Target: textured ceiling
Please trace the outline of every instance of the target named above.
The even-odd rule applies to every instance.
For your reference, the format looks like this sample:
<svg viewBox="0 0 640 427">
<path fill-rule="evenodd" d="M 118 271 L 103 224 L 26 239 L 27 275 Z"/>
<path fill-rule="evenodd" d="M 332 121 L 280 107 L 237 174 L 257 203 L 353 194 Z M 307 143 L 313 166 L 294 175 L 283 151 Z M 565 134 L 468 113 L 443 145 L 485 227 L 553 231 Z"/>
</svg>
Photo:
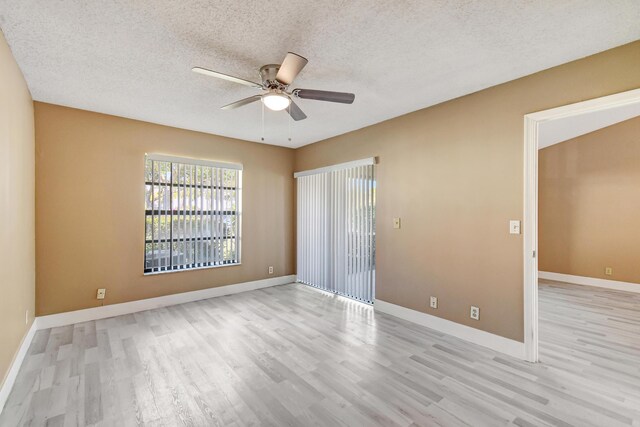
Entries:
<svg viewBox="0 0 640 427">
<path fill-rule="evenodd" d="M 191 73 L 190 68 L 196 65 L 254 80 L 261 65 L 280 62 L 288 50 L 309 58 L 309 63 L 298 77 L 293 87 L 355 92 L 357 98 L 352 106 L 305 100 L 297 102 L 310 118 L 291 125 L 292 141 L 287 140 L 289 122 L 286 113 L 267 112 L 265 119 L 265 143 L 296 147 L 334 136 L 632 41 L 640 39 L 640 2 L 636 0 L 549 0 L 529 1 L 485 0 L 352 1 L 122 0 L 100 1 L 70 0 L 0 0 L 0 25 L 25 76 L 35 100 L 259 142 L 262 132 L 260 103 L 255 103 L 237 110 L 223 111 L 218 107 L 255 93 L 255 89 Z"/>
</svg>

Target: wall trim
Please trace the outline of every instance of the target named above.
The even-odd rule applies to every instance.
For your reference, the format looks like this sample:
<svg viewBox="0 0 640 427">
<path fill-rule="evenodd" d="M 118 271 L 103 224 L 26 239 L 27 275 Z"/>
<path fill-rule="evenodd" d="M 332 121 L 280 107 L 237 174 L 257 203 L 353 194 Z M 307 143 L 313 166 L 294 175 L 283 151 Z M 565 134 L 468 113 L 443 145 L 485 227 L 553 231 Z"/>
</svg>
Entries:
<svg viewBox="0 0 640 427">
<path fill-rule="evenodd" d="M 374 305 L 374 310 L 384 313 L 433 329 L 466 341 L 486 347 L 493 350 L 525 361 L 525 343 L 517 341 L 461 324 L 452 321 L 428 314 L 380 300 L 375 300 Z"/>
<path fill-rule="evenodd" d="M 624 291 L 636 293 L 640 293 L 640 284 L 596 278 L 582 276 L 578 276 L 552 272 L 539 271 L 539 278 L 549 280 L 581 285 L 591 286 L 604 288 L 614 290 Z"/>
<path fill-rule="evenodd" d="M 222 286 L 146 299 L 91 308 L 43 316 L 37 318 L 38 329 L 44 329 L 106 318 L 143 311 L 221 296 L 292 283 L 296 280 L 296 275 L 288 275 L 254 281 Z"/>
<path fill-rule="evenodd" d="M 11 364 L 4 380 L 0 387 L 0 415 L 4 408 L 5 404 L 12 389 L 20 369 L 37 330 L 38 330 L 38 318 L 34 318 L 33 322 L 25 335 Z"/>
</svg>

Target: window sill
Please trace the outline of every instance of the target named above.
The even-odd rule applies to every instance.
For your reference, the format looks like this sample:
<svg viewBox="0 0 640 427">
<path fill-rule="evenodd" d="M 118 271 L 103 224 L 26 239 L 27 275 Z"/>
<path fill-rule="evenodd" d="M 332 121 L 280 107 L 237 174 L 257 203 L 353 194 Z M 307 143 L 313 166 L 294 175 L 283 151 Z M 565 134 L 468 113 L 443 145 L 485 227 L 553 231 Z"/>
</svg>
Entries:
<svg viewBox="0 0 640 427">
<path fill-rule="evenodd" d="M 197 267 L 185 269 L 172 270 L 152 272 L 147 273 L 143 273 L 143 276 L 150 276 L 166 274 L 177 273 L 196 271 L 201 270 L 212 269 L 239 266 L 243 264 L 239 261 L 238 263 L 218 265 L 216 266 L 209 266 Z"/>
</svg>

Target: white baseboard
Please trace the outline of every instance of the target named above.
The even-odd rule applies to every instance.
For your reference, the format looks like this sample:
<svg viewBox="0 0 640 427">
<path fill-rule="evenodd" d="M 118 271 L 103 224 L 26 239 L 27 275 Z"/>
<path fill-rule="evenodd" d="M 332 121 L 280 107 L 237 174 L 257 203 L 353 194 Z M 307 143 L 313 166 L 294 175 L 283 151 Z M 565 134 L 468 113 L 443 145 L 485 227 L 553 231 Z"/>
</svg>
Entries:
<svg viewBox="0 0 640 427">
<path fill-rule="evenodd" d="M 625 291 L 629 292 L 640 293 L 640 284 L 589 277 L 581 276 L 577 276 L 559 273 L 539 271 L 538 274 L 539 279 L 543 279 L 564 282 L 581 285 L 592 286 L 615 290 Z"/>
<path fill-rule="evenodd" d="M 108 305 L 38 317 L 38 329 L 44 329 L 123 315 L 162 307 L 174 305 L 227 295 L 296 282 L 296 275 L 290 275 L 266 279 L 205 289 L 128 302 Z"/>
<path fill-rule="evenodd" d="M 16 353 L 3 382 L 0 386 L 0 414 L 2 413 L 5 404 L 15 382 L 16 378 L 36 332 L 38 329 L 38 319 L 35 318 L 23 339 L 17 353 Z"/>
<path fill-rule="evenodd" d="M 395 316 L 400 318 L 435 330 L 458 338 L 463 340 L 489 348 L 495 351 L 520 359 L 525 360 L 525 347 L 524 343 L 513 340 L 477 329 L 451 321 L 438 317 L 404 307 L 380 300 L 376 300 L 374 304 L 374 310 Z"/>
</svg>

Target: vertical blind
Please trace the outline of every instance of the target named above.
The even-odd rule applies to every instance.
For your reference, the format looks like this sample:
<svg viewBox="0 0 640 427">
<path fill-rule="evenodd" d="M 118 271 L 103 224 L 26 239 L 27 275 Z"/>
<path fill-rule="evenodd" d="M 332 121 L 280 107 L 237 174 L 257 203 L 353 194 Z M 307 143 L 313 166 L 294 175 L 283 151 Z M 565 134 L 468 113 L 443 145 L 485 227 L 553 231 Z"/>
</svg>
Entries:
<svg viewBox="0 0 640 427">
<path fill-rule="evenodd" d="M 151 273 L 220 266 L 240 263 L 240 217 L 242 165 L 147 154 L 145 168 L 145 248 L 144 273 Z"/>
<path fill-rule="evenodd" d="M 297 182 L 297 275 L 298 281 L 321 289 L 368 303 L 373 303 L 375 284 L 375 184 L 373 158 L 336 167 L 333 171 L 323 169 L 296 174 Z"/>
</svg>

